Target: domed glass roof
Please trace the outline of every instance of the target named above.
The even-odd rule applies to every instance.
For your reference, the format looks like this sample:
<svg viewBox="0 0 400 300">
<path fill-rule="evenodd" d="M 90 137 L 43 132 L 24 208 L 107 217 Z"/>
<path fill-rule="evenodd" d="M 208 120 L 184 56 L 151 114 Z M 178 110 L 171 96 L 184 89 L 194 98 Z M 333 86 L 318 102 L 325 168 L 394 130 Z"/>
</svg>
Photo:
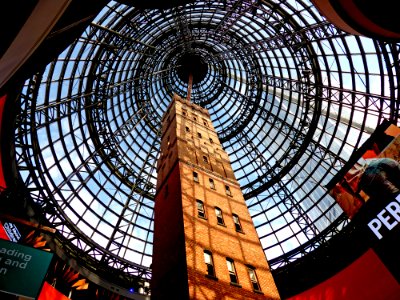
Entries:
<svg viewBox="0 0 400 300">
<path fill-rule="evenodd" d="M 174 92 L 186 98 L 189 72 L 194 76 L 191 101 L 208 109 L 223 146 L 229 155 L 263 248 L 272 268 L 278 268 L 311 251 L 341 229 L 349 221 L 324 187 L 342 167 L 356 148 L 360 146 L 384 119 L 397 121 L 399 113 L 398 91 L 399 53 L 398 45 L 346 34 L 336 28 L 321 16 L 309 1 L 288 1 L 272 0 L 228 1 L 199 1 L 179 7 L 162 9 L 139 9 L 111 1 L 78 38 L 42 71 L 26 81 L 20 98 L 21 106 L 15 132 L 17 167 L 22 179 L 65 245 L 64 250 L 94 265 L 103 264 L 136 276 L 150 277 L 153 239 L 153 214 L 157 161 L 160 145 L 160 122 Z"/>
</svg>

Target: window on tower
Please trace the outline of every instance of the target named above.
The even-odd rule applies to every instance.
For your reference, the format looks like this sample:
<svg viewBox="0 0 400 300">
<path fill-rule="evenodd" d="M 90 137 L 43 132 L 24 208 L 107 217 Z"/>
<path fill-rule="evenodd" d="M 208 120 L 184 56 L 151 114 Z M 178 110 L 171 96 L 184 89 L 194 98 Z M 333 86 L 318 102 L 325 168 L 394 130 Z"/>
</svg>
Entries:
<svg viewBox="0 0 400 300">
<path fill-rule="evenodd" d="M 203 156 L 203 162 L 208 164 L 208 157 L 204 155 Z"/>
<path fill-rule="evenodd" d="M 197 172 L 193 172 L 193 180 L 198 183 L 199 181 L 198 173 Z"/>
<path fill-rule="evenodd" d="M 243 232 L 239 217 L 238 215 L 234 214 L 232 215 L 235 226 L 236 231 L 241 232 Z"/>
<path fill-rule="evenodd" d="M 256 272 L 254 267 L 248 265 L 247 268 L 249 276 L 253 289 L 253 290 L 257 291 L 261 291 L 259 283 L 257 277 Z"/>
<path fill-rule="evenodd" d="M 202 201 L 200 200 L 196 200 L 197 205 L 198 217 L 205 218 L 206 218 L 206 215 L 204 205 Z"/>
<path fill-rule="evenodd" d="M 210 143 L 213 144 L 213 142 L 212 138 L 209 138 Z"/>
<path fill-rule="evenodd" d="M 214 180 L 210 178 L 209 179 L 210 188 L 215 190 L 215 187 Z"/>
<path fill-rule="evenodd" d="M 202 137 L 201 133 L 197 133 L 198 137 L 201 138 L 202 138 Z"/>
<path fill-rule="evenodd" d="M 185 130 L 186 128 L 186 132 L 190 132 L 190 130 L 188 126 L 186 126 Z"/>
<path fill-rule="evenodd" d="M 208 276 L 215 277 L 215 271 L 212 254 L 210 251 L 206 250 L 204 250 L 204 258 L 206 266 L 206 271 Z"/>
<path fill-rule="evenodd" d="M 225 185 L 226 194 L 230 196 L 232 196 L 232 194 L 229 186 L 227 185 Z"/>
<path fill-rule="evenodd" d="M 220 225 L 224 225 L 224 223 L 222 211 L 220 208 L 216 207 L 215 206 L 215 211 L 217 219 L 217 223 Z"/>
<path fill-rule="evenodd" d="M 231 284 L 238 285 L 238 280 L 235 267 L 234 262 L 232 259 L 228 258 L 226 259 L 228 271 L 229 272 L 230 280 Z"/>
</svg>

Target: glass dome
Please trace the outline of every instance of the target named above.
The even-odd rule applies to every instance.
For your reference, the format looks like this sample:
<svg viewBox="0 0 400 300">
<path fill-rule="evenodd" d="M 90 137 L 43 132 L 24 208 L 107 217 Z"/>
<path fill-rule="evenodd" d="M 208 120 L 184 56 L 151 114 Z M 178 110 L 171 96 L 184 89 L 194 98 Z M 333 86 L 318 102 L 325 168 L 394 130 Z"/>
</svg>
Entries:
<svg viewBox="0 0 400 300">
<path fill-rule="evenodd" d="M 339 30 L 322 17 L 309 1 L 252 0 L 248 1 L 198 1 L 182 6 L 163 9 L 139 9 L 116 2 L 109 2 L 82 34 L 52 62 L 25 83 L 20 97 L 21 107 L 15 127 L 16 159 L 19 175 L 36 203 L 42 208 L 47 220 L 58 232 L 66 252 L 83 260 L 94 268 L 104 265 L 134 276 L 150 278 L 153 240 L 153 214 L 157 161 L 160 143 L 160 122 L 174 92 L 186 98 L 188 73 L 193 72 L 195 78 L 191 98 L 193 102 L 207 108 L 224 148 L 228 153 L 267 258 L 274 270 L 310 252 L 343 228 L 348 220 L 325 187 L 353 153 L 385 118 L 397 122 L 399 114 L 398 87 L 399 45 L 347 34 Z"/>
</svg>

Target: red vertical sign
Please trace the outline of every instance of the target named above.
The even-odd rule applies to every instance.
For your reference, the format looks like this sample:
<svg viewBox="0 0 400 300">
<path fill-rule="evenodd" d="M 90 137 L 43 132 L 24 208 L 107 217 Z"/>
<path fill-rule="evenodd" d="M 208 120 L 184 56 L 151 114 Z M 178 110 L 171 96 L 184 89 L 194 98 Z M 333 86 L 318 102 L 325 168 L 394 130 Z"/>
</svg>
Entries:
<svg viewBox="0 0 400 300">
<path fill-rule="evenodd" d="M 2 223 L 0 221 L 0 239 L 9 240 L 9 238 L 4 228 Z"/>
<path fill-rule="evenodd" d="M 2 135 L 2 125 L 3 119 L 4 107 L 6 100 L 7 96 L 5 95 L 1 96 L 0 97 L 0 140 L 1 142 Z M 0 148 L 0 189 L 6 188 L 6 184 L 3 172 L 2 159 L 2 154 L 1 147 Z M 0 144 L 1 146 L 1 143 Z"/>
</svg>

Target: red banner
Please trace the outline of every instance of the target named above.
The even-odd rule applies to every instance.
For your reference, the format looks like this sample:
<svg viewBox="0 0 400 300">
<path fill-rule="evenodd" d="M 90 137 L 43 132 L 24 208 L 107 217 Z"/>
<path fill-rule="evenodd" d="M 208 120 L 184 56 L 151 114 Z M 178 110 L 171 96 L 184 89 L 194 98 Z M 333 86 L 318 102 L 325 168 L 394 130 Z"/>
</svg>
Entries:
<svg viewBox="0 0 400 300">
<path fill-rule="evenodd" d="M 0 221 L 0 239 L 9 240 L 9 238 L 4 228 L 2 223 Z"/>
<path fill-rule="evenodd" d="M 70 298 L 69 298 L 57 290 L 47 282 L 44 282 L 42 289 L 38 298 L 38 300 L 70 300 Z"/>
<path fill-rule="evenodd" d="M 300 294 L 290 298 L 287 300 L 350 300 L 383 299 L 400 299 L 400 286 L 392 275 L 378 257 L 373 250 L 369 250 L 349 266 L 329 279 L 318 285 Z"/>
</svg>

